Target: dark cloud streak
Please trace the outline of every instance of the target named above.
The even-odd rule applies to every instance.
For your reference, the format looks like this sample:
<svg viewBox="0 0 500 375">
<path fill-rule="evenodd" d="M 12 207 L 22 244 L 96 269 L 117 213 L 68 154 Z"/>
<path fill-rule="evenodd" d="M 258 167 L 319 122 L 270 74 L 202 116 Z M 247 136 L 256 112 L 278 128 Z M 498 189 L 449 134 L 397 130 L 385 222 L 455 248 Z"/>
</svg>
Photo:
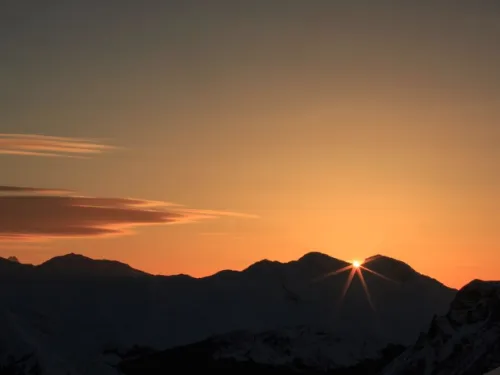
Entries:
<svg viewBox="0 0 500 375">
<path fill-rule="evenodd" d="M 34 241 L 65 237 L 96 237 L 128 234 L 133 227 L 149 225 L 156 225 L 191 222 L 206 219 L 212 219 L 224 216 L 247 217 L 251 216 L 233 212 L 223 211 L 190 209 L 170 203 L 124 198 L 106 198 L 62 195 L 57 192 L 69 192 L 65 190 L 46 189 L 10 186 L 0 186 L 0 192 L 12 192 L 16 195 L 0 195 L 0 241 Z M 25 192 L 34 193 L 43 193 L 46 195 L 18 195 Z"/>
<path fill-rule="evenodd" d="M 49 194 L 68 194 L 73 192 L 71 190 L 61 189 L 57 189 L 35 188 L 31 187 L 9 186 L 4 186 L 0 185 L 0 193 L 26 193 Z"/>
</svg>

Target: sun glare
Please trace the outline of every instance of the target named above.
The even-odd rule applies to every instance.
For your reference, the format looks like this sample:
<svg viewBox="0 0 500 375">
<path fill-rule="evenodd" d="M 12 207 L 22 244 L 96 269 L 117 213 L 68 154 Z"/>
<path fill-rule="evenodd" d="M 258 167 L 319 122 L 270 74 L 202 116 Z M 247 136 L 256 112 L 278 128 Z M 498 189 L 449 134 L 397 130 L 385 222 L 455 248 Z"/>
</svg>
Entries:
<svg viewBox="0 0 500 375">
<path fill-rule="evenodd" d="M 344 267 L 327 273 L 322 275 L 318 278 L 315 279 L 316 282 L 324 279 L 328 277 L 334 276 L 344 272 L 349 271 L 349 274 L 339 299 L 339 303 L 341 303 L 349 289 L 354 277 L 357 276 L 361 282 L 362 286 L 367 298 L 368 302 L 373 310 L 375 311 L 375 306 L 372 300 L 363 272 L 364 271 L 391 282 L 395 282 L 395 281 L 375 271 L 368 268 L 368 263 L 377 258 L 372 256 L 372 258 L 360 261 L 361 260 L 354 260 Z"/>
</svg>

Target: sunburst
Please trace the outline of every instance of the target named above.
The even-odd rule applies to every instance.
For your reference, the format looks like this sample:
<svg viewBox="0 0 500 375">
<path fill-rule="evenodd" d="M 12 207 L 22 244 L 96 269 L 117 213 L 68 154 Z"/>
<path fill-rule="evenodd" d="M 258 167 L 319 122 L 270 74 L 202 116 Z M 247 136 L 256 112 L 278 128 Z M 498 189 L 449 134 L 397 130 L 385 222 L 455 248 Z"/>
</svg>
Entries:
<svg viewBox="0 0 500 375">
<path fill-rule="evenodd" d="M 356 274 L 359 278 L 369 304 L 374 311 L 376 310 L 367 284 L 364 276 L 362 271 L 366 271 L 375 275 L 383 279 L 391 282 L 395 282 L 395 281 L 373 270 L 369 269 L 366 265 L 370 262 L 376 259 L 376 257 L 373 257 L 366 260 L 354 260 L 346 266 L 334 271 L 325 274 L 316 279 L 315 281 L 320 281 L 326 278 L 337 275 L 344 272 L 349 271 L 349 275 L 341 293 L 339 302 L 342 302 L 348 291 L 352 283 L 354 277 Z"/>
</svg>

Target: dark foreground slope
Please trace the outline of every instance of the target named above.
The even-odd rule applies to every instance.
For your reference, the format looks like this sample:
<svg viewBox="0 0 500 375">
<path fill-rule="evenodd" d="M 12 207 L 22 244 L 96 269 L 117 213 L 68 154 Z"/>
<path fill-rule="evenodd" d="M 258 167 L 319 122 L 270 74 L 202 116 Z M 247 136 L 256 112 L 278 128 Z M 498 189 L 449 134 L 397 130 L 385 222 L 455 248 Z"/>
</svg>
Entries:
<svg viewBox="0 0 500 375">
<path fill-rule="evenodd" d="M 253 340 L 246 342 L 242 341 L 250 339 L 249 335 L 238 338 L 231 334 L 213 338 L 197 343 L 156 352 L 147 352 L 137 356 L 134 352 L 121 355 L 122 360 L 117 367 L 126 375 L 143 375 L 182 374 L 189 372 L 197 372 L 212 371 L 217 374 L 279 375 L 298 374 L 296 373 L 315 375 L 323 374 L 338 375 L 356 375 L 377 374 L 392 360 L 405 349 L 400 345 L 388 345 L 374 354 L 369 358 L 362 358 L 355 362 L 347 365 L 340 365 L 337 361 L 345 351 L 344 343 L 342 338 L 335 337 L 334 344 L 326 342 L 331 335 L 325 332 L 311 333 L 300 343 L 281 332 L 267 332 L 253 335 Z M 248 352 L 248 348 L 257 346 L 261 351 L 261 357 L 254 359 Z M 247 347 L 246 352 L 235 353 L 230 350 L 242 345 Z M 299 351 L 304 348 L 304 340 L 310 344 L 303 353 Z"/>
<path fill-rule="evenodd" d="M 482 375 L 500 366 L 500 282 L 487 282 L 474 280 L 459 291 L 452 303 L 448 313 L 433 320 L 427 333 L 420 336 L 416 343 L 409 348 L 384 371 L 384 375 L 410 375 L 414 374 L 443 375 Z"/>
</svg>

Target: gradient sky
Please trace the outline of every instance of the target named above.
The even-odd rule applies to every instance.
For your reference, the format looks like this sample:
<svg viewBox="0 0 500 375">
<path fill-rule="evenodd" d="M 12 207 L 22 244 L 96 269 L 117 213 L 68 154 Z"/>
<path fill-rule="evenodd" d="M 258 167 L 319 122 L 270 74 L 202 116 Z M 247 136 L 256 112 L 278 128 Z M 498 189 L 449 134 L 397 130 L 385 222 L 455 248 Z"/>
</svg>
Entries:
<svg viewBox="0 0 500 375">
<path fill-rule="evenodd" d="M 226 268 L 240 269 L 262 258 L 289 261 L 315 249 L 341 259 L 363 258 L 379 253 L 403 260 L 422 272 L 458 288 L 473 278 L 500 279 L 500 52 L 500 6 L 497 1 L 345 1 L 324 0 L 174 1 L 90 0 L 30 1 L 8 0 L 0 2 L 0 185 L 0 256 L 16 255 L 21 261 L 38 263 L 50 257 L 70 252 L 123 261 L 151 273 L 207 275 Z"/>
</svg>

